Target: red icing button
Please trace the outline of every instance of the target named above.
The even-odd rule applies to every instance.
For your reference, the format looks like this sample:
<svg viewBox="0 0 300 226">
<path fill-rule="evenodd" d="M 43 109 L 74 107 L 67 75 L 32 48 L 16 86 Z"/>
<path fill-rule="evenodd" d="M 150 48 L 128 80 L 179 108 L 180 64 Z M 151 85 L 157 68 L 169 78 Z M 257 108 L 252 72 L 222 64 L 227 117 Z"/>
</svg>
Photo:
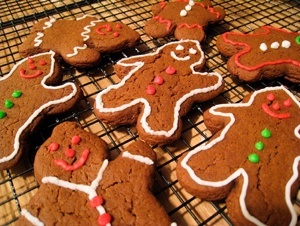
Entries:
<svg viewBox="0 0 300 226">
<path fill-rule="evenodd" d="M 101 215 L 98 217 L 98 225 L 103 226 L 109 223 L 110 223 L 111 219 L 111 216 L 107 213 L 105 213 Z"/>
<path fill-rule="evenodd" d="M 48 147 L 48 151 L 53 152 L 57 150 L 58 150 L 59 146 L 59 144 L 55 142 L 51 143 Z"/>
<path fill-rule="evenodd" d="M 273 93 L 271 93 L 267 95 L 267 99 L 270 101 L 272 101 L 276 98 L 275 97 Z"/>
<path fill-rule="evenodd" d="M 119 33 L 117 32 L 115 32 L 113 33 L 114 37 L 119 37 Z"/>
<path fill-rule="evenodd" d="M 159 75 L 157 75 L 156 77 L 155 75 L 154 82 L 154 83 L 160 85 L 164 83 L 164 79 Z"/>
<path fill-rule="evenodd" d="M 77 144 L 81 141 L 81 137 L 77 135 L 73 136 L 71 140 L 72 144 Z"/>
<path fill-rule="evenodd" d="M 165 71 L 167 74 L 172 75 L 176 72 L 176 69 L 170 66 L 168 66 L 168 67 Z"/>
<path fill-rule="evenodd" d="M 92 208 L 96 208 L 98 206 L 102 205 L 103 201 L 103 198 L 100 196 L 97 196 L 93 197 L 90 201 L 90 205 Z"/>
<path fill-rule="evenodd" d="M 70 158 L 74 157 L 75 155 L 75 150 L 74 150 L 70 148 L 69 148 L 65 150 L 65 155 Z"/>
<path fill-rule="evenodd" d="M 117 24 L 116 27 L 116 28 L 121 29 L 122 28 L 121 24 Z"/>
<path fill-rule="evenodd" d="M 155 94 L 156 90 L 154 86 L 152 85 L 148 85 L 146 91 L 147 94 L 151 95 Z"/>
</svg>

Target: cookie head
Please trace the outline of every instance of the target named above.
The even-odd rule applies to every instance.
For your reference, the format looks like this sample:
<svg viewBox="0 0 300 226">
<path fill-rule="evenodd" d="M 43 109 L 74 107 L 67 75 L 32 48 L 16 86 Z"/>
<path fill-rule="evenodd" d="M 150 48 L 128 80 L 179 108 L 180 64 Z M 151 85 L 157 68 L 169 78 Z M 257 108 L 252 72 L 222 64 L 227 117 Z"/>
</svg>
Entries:
<svg viewBox="0 0 300 226">
<path fill-rule="evenodd" d="M 55 176 L 63 180 L 76 180 L 77 182 L 86 183 L 84 180 L 94 179 L 99 169 L 95 166 L 98 164 L 102 164 L 107 155 L 106 150 L 106 145 L 96 136 L 89 134 L 86 132 L 78 129 L 78 128 L 72 131 L 72 127 L 77 126 L 69 122 L 58 126 L 54 130 L 53 134 L 43 145 L 38 151 L 35 163 L 36 171 L 37 171 L 36 175 L 40 182 L 41 177 L 50 176 Z M 69 124 L 69 131 L 65 133 L 62 131 L 57 131 L 61 128 Z M 95 142 L 90 142 L 92 136 Z M 82 178 L 82 174 L 87 175 Z"/>
</svg>

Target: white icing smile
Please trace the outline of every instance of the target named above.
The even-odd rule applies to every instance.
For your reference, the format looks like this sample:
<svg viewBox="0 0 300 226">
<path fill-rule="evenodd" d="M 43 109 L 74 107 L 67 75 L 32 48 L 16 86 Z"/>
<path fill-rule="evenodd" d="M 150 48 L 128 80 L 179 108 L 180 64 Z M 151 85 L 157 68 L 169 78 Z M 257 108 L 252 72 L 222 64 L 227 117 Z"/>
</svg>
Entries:
<svg viewBox="0 0 300 226">
<path fill-rule="evenodd" d="M 170 54 L 173 59 L 180 61 L 185 61 L 190 60 L 190 56 L 189 55 L 182 57 L 180 57 L 173 51 L 172 50 Z M 184 51 L 184 46 L 183 46 L 179 44 L 176 48 L 177 51 Z M 197 53 L 197 50 L 192 48 L 189 49 L 189 54 L 192 54 L 193 55 Z"/>
</svg>

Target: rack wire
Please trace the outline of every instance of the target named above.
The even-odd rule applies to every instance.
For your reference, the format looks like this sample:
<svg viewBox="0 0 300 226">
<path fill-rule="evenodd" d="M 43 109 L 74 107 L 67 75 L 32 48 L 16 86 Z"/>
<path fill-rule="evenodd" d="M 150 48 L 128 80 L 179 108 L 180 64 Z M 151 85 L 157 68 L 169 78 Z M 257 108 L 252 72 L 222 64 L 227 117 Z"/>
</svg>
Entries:
<svg viewBox="0 0 300 226">
<path fill-rule="evenodd" d="M 33 167 L 34 155 L 38 148 L 50 135 L 53 128 L 59 123 L 69 120 L 78 122 L 86 130 L 96 134 L 108 143 L 111 153 L 115 156 L 131 142 L 139 138 L 134 126 L 110 126 L 98 120 L 93 113 L 93 103 L 95 95 L 108 86 L 119 81 L 114 73 L 113 67 L 116 62 L 122 58 L 150 52 L 175 39 L 173 37 L 162 39 L 153 39 L 145 34 L 143 28 L 145 22 L 151 18 L 151 5 L 158 2 L 154 0 L 147 1 L 137 0 L 84 0 L 67 0 L 63 1 L 53 0 L 26 0 L 20 1 L 8 0 L 0 2 L 1 15 L 0 20 L 0 76 L 7 74 L 16 62 L 21 59 L 18 51 L 18 47 L 29 33 L 33 24 L 40 20 L 48 17 L 75 19 L 85 14 L 96 15 L 107 21 L 120 21 L 138 32 L 141 36 L 141 41 L 136 47 L 112 54 L 105 54 L 102 61 L 97 67 L 90 69 L 79 69 L 63 64 L 64 81 L 71 81 L 79 84 L 84 93 L 84 99 L 72 110 L 63 114 L 49 117 L 42 124 L 39 130 L 32 135 L 29 141 L 31 147 L 19 164 L 11 169 L 0 172 L 0 225 L 10 225 L 18 219 L 21 210 L 35 193 L 39 186 L 34 177 Z M 223 93 L 213 100 L 204 103 L 194 104 L 191 110 L 183 119 L 184 128 L 181 138 L 170 145 L 160 147 L 154 146 L 158 159 L 156 181 L 154 193 L 162 203 L 172 219 L 180 225 L 231 225 L 230 219 L 227 215 L 226 206 L 222 200 L 218 202 L 207 202 L 194 197 L 187 193 L 178 183 L 175 172 L 177 160 L 183 153 L 189 151 L 207 141 L 212 136 L 204 125 L 202 115 L 203 111 L 218 103 L 236 103 L 241 101 L 244 96 L 255 90 L 269 86 L 285 85 L 300 101 L 300 86 L 281 78 L 270 81 L 264 81 L 253 83 L 246 83 L 231 77 L 226 68 L 226 59 L 219 54 L 215 44 L 217 36 L 226 31 L 237 31 L 248 33 L 263 25 L 270 25 L 296 32 L 300 31 L 300 2 L 291 0 L 282 1 L 276 0 L 213 0 L 213 5 L 220 5 L 226 12 L 225 20 L 216 25 L 210 26 L 207 32 L 207 39 L 201 44 L 207 59 L 206 70 L 219 72 L 223 77 L 225 84 L 225 89 Z M 298 197 L 295 204 L 295 208 L 299 213 L 300 201 Z"/>
</svg>

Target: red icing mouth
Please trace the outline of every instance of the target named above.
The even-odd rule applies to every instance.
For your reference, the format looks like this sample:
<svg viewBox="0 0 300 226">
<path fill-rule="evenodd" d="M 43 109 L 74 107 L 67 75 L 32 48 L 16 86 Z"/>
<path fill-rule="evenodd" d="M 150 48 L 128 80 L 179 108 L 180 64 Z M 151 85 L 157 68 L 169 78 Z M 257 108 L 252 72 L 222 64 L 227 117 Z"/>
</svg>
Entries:
<svg viewBox="0 0 300 226">
<path fill-rule="evenodd" d="M 284 119 L 289 118 L 290 116 L 290 114 L 288 113 L 276 113 L 271 110 L 269 106 L 265 103 L 262 104 L 262 110 L 263 108 L 264 112 L 271 116 L 275 118 Z"/>
<path fill-rule="evenodd" d="M 55 159 L 54 162 L 56 165 L 67 171 L 72 171 L 78 169 L 84 165 L 87 160 L 89 154 L 89 150 L 85 149 L 82 154 L 80 158 L 73 164 L 71 165 L 69 164 L 65 161 L 61 159 Z"/>
<path fill-rule="evenodd" d="M 35 78 L 39 76 L 43 73 L 41 70 L 37 70 L 34 74 L 28 74 L 27 76 L 26 71 L 24 68 L 21 68 L 20 71 L 20 76 L 24 78 Z"/>
</svg>

